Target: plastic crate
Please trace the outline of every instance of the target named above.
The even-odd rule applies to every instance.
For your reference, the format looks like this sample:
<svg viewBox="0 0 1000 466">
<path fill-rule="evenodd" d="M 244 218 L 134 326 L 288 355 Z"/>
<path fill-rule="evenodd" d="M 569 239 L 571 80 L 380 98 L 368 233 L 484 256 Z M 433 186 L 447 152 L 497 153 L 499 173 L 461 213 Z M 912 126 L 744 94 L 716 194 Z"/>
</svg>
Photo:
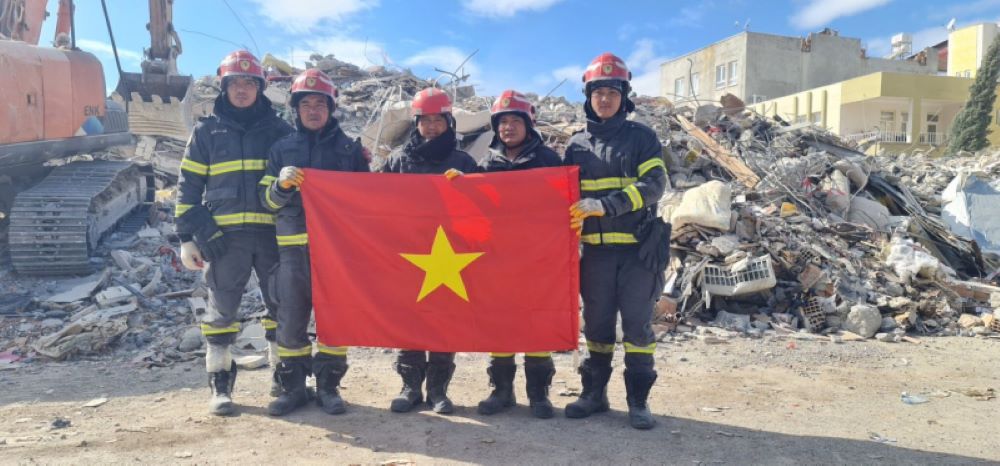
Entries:
<svg viewBox="0 0 1000 466">
<path fill-rule="evenodd" d="M 770 255 L 765 255 L 734 264 L 730 266 L 706 265 L 702 277 L 702 290 L 714 295 L 721 296 L 735 296 L 757 292 L 773 288 L 776 284 L 776 279 Z"/>
</svg>

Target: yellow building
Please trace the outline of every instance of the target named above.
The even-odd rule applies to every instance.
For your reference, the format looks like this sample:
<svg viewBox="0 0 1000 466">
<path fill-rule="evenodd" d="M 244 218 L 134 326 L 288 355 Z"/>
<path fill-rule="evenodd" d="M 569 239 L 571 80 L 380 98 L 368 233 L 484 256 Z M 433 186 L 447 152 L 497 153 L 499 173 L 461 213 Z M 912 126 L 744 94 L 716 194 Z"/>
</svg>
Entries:
<svg viewBox="0 0 1000 466">
<path fill-rule="evenodd" d="M 979 23 L 951 31 L 947 43 L 947 71 L 939 75 L 931 75 L 889 72 L 878 72 L 755 104 L 750 107 L 766 116 L 778 116 L 790 122 L 809 122 L 851 140 L 875 142 L 868 148 L 870 152 L 897 153 L 916 149 L 937 150 L 946 146 L 954 120 L 968 99 L 970 87 L 990 45 L 1000 32 L 1000 27 L 993 23 Z M 988 138 L 992 146 L 1000 146 L 1000 98 L 995 105 Z"/>
<path fill-rule="evenodd" d="M 876 142 L 869 148 L 870 152 L 900 153 L 916 149 L 931 150 L 946 147 L 953 121 L 969 97 L 969 89 L 974 80 L 970 78 L 947 76 L 936 76 L 880 72 L 753 105 L 750 107 L 762 115 L 778 116 L 787 121 L 799 123 L 810 122 L 850 140 Z M 998 112 L 995 106 L 989 139 L 992 145 L 1000 145 L 1000 127 L 997 123 Z"/>
<path fill-rule="evenodd" d="M 947 74 L 950 76 L 974 78 L 990 45 L 998 33 L 998 26 L 994 23 L 981 23 L 950 31 L 948 39 L 948 47 Z"/>
</svg>

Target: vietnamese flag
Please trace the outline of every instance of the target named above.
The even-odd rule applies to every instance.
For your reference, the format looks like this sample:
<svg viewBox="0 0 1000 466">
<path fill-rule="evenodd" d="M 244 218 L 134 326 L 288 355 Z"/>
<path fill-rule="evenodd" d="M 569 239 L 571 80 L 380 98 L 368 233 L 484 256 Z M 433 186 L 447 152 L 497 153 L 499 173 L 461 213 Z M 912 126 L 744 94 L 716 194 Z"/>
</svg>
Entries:
<svg viewBox="0 0 1000 466">
<path fill-rule="evenodd" d="M 576 349 L 578 336 L 579 289 L 578 238 L 569 226 L 569 206 L 579 198 L 578 167 L 559 167 L 523 171 L 465 175 L 449 181 L 442 175 L 383 174 L 306 170 L 306 181 L 301 188 L 306 213 L 311 262 L 314 307 L 319 338 L 327 345 L 383 347 L 450 352 L 531 352 Z"/>
</svg>

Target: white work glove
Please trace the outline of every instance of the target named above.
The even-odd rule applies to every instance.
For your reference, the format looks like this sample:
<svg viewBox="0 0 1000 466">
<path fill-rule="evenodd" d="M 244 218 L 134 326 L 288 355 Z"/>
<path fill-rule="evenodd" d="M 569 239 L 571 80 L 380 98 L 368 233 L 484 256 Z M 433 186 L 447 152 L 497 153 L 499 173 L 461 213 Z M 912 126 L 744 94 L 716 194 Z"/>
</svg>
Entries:
<svg viewBox="0 0 1000 466">
<path fill-rule="evenodd" d="M 586 218 L 595 216 L 599 217 L 605 215 L 605 211 L 602 203 L 597 199 L 589 198 L 585 198 L 573 204 L 570 208 L 571 222 L 569 226 L 579 234 L 582 232 L 583 223 Z"/>
<path fill-rule="evenodd" d="M 192 240 L 181 244 L 181 261 L 186 268 L 190 270 L 200 270 L 204 268 L 204 260 L 200 250 Z"/>
<path fill-rule="evenodd" d="M 278 179 L 278 185 L 282 190 L 289 191 L 296 187 L 299 187 L 304 181 L 304 172 L 299 168 L 292 166 L 286 166 L 281 169 Z"/>
</svg>

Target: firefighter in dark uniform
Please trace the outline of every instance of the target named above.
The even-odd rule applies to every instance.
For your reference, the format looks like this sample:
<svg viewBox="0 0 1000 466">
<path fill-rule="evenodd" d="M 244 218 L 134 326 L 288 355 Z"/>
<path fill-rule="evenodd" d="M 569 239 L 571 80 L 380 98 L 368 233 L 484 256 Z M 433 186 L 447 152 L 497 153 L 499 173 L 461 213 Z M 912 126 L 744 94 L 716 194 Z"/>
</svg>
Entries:
<svg viewBox="0 0 1000 466">
<path fill-rule="evenodd" d="M 513 90 L 506 90 L 498 97 L 491 108 L 491 125 L 495 134 L 488 153 L 480 162 L 481 169 L 486 172 L 494 172 L 559 166 L 563 163 L 559 155 L 544 144 L 540 135 L 534 128 L 535 108 L 523 94 Z M 551 418 L 554 413 L 548 394 L 555 368 L 550 352 L 533 352 L 524 354 L 524 367 L 526 382 L 526 391 L 533 416 L 540 418 Z M 515 400 L 513 385 L 516 369 L 513 353 L 494 353 L 487 371 L 493 390 L 489 396 L 478 404 L 478 413 L 490 415 L 514 406 Z"/>
<path fill-rule="evenodd" d="M 195 127 L 182 160 L 179 178 L 179 198 L 176 207 L 176 230 L 181 240 L 181 254 L 183 265 L 192 270 L 203 269 L 209 292 L 208 310 L 199 316 L 202 333 L 207 341 L 206 363 L 212 395 L 209 408 L 213 414 L 227 415 L 235 412 L 231 397 L 237 373 L 230 348 L 241 328 L 237 316 L 244 290 L 252 272 L 256 273 L 260 283 L 267 283 L 269 271 L 278 259 L 273 216 L 258 201 L 256 187 L 264 172 L 267 153 L 273 143 L 291 132 L 292 128 L 276 115 L 271 103 L 262 93 L 266 83 L 262 66 L 248 51 L 238 51 L 226 56 L 219 68 L 222 91 L 215 101 L 214 114 L 201 120 Z M 270 342 L 274 337 L 274 305 L 265 286 L 261 286 L 269 317 L 263 321 Z"/>
<path fill-rule="evenodd" d="M 663 223 L 654 214 L 665 187 L 667 176 L 660 143 L 655 132 L 646 126 L 626 119 L 635 106 L 629 99 L 631 75 L 624 62 L 613 54 L 605 53 L 596 58 L 583 74 L 587 129 L 572 136 L 565 152 L 565 163 L 580 166 L 581 200 L 572 206 L 571 214 L 575 229 L 582 228 L 581 293 L 584 303 L 584 329 L 589 355 L 579 368 L 583 389 L 579 399 L 566 406 L 565 413 L 569 418 L 580 418 L 608 410 L 607 386 L 612 370 L 611 364 L 616 342 L 616 314 L 620 312 L 624 335 L 625 365 L 624 375 L 630 424 L 637 429 L 653 428 L 655 421 L 646 404 L 649 392 L 657 377 L 654 367 L 655 338 L 651 326 L 654 305 L 663 287 L 664 248 L 669 255 L 669 244 L 662 232 Z M 639 233 L 647 230 L 658 221 L 655 238 L 645 242 Z M 647 245 L 661 252 L 660 257 L 651 259 Z"/>
<path fill-rule="evenodd" d="M 467 153 L 457 149 L 457 139 L 455 129 L 455 121 L 451 113 L 451 98 L 440 89 L 429 88 L 416 93 L 411 108 L 417 128 L 411 132 L 408 142 L 399 150 L 389 156 L 377 171 L 388 173 L 431 174 L 443 174 L 450 170 L 472 173 L 478 170 L 475 160 Z M 422 386 L 426 377 L 427 402 L 436 413 L 447 414 L 453 411 L 452 401 L 447 397 L 447 388 L 455 369 L 454 353 L 401 350 L 395 366 L 403 381 L 404 386 L 399 396 L 391 402 L 392 412 L 408 412 L 424 400 Z"/>
<path fill-rule="evenodd" d="M 345 404 L 339 394 L 339 384 L 347 369 L 347 348 L 321 340 L 317 340 L 315 356 L 307 333 L 312 307 L 311 275 L 305 214 L 299 188 L 305 180 L 303 168 L 340 171 L 368 172 L 369 168 L 363 147 L 344 133 L 333 113 L 338 92 L 330 78 L 319 69 L 310 69 L 299 75 L 292 84 L 290 104 L 297 112 L 297 131 L 275 143 L 270 152 L 266 174 L 260 183 L 262 201 L 267 208 L 276 212 L 277 240 L 280 256 L 273 294 L 278 302 L 278 321 L 277 336 L 279 363 L 274 376 L 280 387 L 280 396 L 269 404 L 269 414 L 277 416 L 285 415 L 306 404 L 310 398 L 306 386 L 306 376 L 311 373 L 315 375 L 317 403 L 328 414 L 345 413 Z"/>
</svg>

